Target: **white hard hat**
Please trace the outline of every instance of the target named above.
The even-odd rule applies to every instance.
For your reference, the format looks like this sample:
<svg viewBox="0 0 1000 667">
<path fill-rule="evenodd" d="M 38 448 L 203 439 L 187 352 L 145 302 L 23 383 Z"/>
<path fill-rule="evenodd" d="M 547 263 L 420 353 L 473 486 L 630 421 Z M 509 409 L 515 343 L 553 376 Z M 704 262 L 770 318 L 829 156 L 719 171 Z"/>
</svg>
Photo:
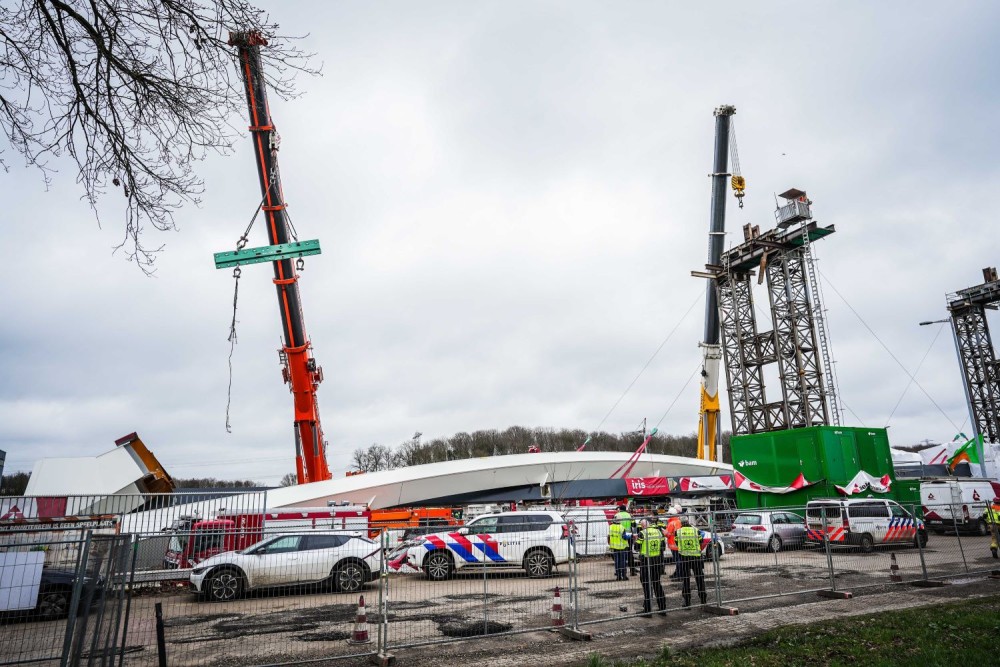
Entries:
<svg viewBox="0 0 1000 667">
<path fill-rule="evenodd" d="M 670 513 L 674 515 L 678 515 L 682 513 L 682 508 L 678 505 L 673 505 L 670 509 Z"/>
</svg>

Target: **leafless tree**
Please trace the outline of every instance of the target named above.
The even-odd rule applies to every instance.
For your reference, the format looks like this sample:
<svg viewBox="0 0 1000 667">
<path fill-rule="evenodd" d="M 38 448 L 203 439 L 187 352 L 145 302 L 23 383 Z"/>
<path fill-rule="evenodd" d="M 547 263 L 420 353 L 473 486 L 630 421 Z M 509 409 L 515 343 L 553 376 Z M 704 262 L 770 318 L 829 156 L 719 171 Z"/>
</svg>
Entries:
<svg viewBox="0 0 1000 667">
<path fill-rule="evenodd" d="M 285 474 L 281 479 L 279 483 L 279 487 L 286 487 L 293 486 L 298 484 L 298 480 L 297 473 L 293 472 Z"/>
<path fill-rule="evenodd" d="M 0 122 L 9 147 L 42 172 L 47 184 L 58 165 L 58 157 L 68 156 L 77 170 L 77 180 L 100 223 L 97 201 L 106 195 L 118 196 L 123 216 L 123 238 L 116 247 L 148 273 L 161 246 L 144 240 L 146 230 L 175 230 L 174 212 L 184 203 L 198 203 L 203 186 L 192 165 L 211 152 L 226 152 L 239 132 L 232 121 L 245 112 L 245 97 L 228 40 L 229 31 L 259 31 L 270 43 L 262 51 L 269 90 L 285 99 L 294 95 L 293 74 L 309 70 L 308 56 L 279 34 L 279 26 L 260 10 L 244 0 L 8 0 L 0 4 Z M 7 150 L 0 154 L 0 166 L 9 170 L 11 157 Z"/>
</svg>

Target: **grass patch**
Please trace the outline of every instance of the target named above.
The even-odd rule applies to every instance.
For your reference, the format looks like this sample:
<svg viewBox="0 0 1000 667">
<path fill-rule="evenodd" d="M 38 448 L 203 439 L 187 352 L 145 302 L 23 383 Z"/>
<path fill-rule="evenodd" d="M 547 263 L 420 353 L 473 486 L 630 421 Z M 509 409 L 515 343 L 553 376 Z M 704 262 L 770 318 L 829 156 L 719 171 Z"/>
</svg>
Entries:
<svg viewBox="0 0 1000 667">
<path fill-rule="evenodd" d="M 792 665 L 816 665 L 830 667 L 882 667 L 912 665 L 940 666 L 997 664 L 995 637 L 1000 629 L 1000 595 L 961 602 L 859 616 L 804 625 L 780 627 L 732 647 L 685 650 L 678 655 L 666 650 L 653 659 L 627 663 L 594 655 L 590 656 L 588 667 L 618 665 L 665 667 L 788 667 Z"/>
</svg>

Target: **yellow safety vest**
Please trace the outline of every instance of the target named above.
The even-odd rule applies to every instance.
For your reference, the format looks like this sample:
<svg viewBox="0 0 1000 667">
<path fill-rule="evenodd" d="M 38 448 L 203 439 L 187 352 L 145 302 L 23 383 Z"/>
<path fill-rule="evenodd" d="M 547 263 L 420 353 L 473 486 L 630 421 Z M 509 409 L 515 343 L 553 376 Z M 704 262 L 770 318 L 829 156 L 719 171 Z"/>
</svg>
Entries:
<svg viewBox="0 0 1000 667">
<path fill-rule="evenodd" d="M 626 532 L 630 531 L 632 526 L 632 516 L 626 511 L 620 511 L 615 515 L 614 519 L 620 523 Z"/>
<path fill-rule="evenodd" d="M 987 506 L 987 507 L 984 513 L 984 518 L 987 523 L 1000 524 L 1000 511 L 996 510 L 991 506 Z"/>
<path fill-rule="evenodd" d="M 702 553 L 701 548 L 701 536 L 699 531 L 693 527 L 689 526 L 683 526 L 676 531 L 676 540 L 680 555 L 684 557 L 700 557 Z"/>
<path fill-rule="evenodd" d="M 646 557 L 656 557 L 661 555 L 663 546 L 663 536 L 657 528 L 650 527 L 642 531 L 639 538 L 640 555 Z"/>
<path fill-rule="evenodd" d="M 624 550 L 628 549 L 628 542 L 623 538 L 624 528 L 621 524 L 616 523 L 610 526 L 609 541 L 609 547 L 613 550 Z"/>
</svg>

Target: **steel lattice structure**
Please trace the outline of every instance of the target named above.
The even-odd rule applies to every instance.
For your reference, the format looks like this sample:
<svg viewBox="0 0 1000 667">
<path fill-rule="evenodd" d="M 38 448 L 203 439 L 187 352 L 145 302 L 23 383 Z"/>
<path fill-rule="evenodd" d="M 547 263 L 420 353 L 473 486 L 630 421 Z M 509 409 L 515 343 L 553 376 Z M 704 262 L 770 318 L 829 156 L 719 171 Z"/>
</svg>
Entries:
<svg viewBox="0 0 1000 667">
<path fill-rule="evenodd" d="M 812 288 L 806 268 L 804 242 L 822 238 L 834 232 L 834 226 L 820 227 L 813 221 L 793 230 L 775 229 L 763 233 L 745 228 L 745 242 L 725 253 L 721 266 L 708 268 L 715 271 L 715 281 L 719 296 L 722 344 L 733 436 L 792 428 L 829 424 L 829 408 L 811 298 Z M 773 331 L 759 333 L 750 279 L 756 266 L 766 273 Z M 768 403 L 764 384 L 764 367 L 777 362 L 781 383 L 782 400 Z"/>
<path fill-rule="evenodd" d="M 994 270 L 990 280 L 980 285 L 966 289 L 948 297 L 948 307 L 954 331 L 968 399 L 977 434 L 982 435 L 987 442 L 1000 442 L 1000 363 L 996 358 L 985 311 L 989 308 L 993 310 L 1000 301 L 1000 285 Z"/>
<path fill-rule="evenodd" d="M 810 289 L 805 266 L 804 245 L 794 249 L 779 252 L 767 263 L 766 274 L 777 353 L 777 358 L 782 394 L 783 428 L 798 428 L 829 424 L 824 378 L 822 373 L 813 310 L 809 297 Z"/>
<path fill-rule="evenodd" d="M 749 273 L 728 273 L 717 280 L 718 301 L 731 417 L 733 424 L 733 434 L 743 434 L 770 430 L 765 401 L 763 377 L 763 365 L 773 360 L 774 352 L 773 337 L 768 334 L 760 335 L 757 330 Z"/>
</svg>

